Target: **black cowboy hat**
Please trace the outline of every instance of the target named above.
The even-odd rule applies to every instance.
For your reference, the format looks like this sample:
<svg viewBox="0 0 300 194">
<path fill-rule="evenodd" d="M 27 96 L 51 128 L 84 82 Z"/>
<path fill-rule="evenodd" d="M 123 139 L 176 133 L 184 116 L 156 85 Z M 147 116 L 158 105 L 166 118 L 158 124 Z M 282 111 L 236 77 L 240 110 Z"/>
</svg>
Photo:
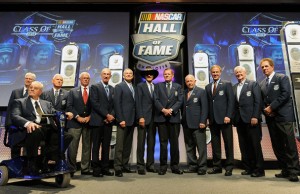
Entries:
<svg viewBox="0 0 300 194">
<path fill-rule="evenodd" d="M 159 74 L 158 71 L 153 69 L 149 66 L 144 69 L 146 70 L 140 71 L 140 75 L 143 77 L 146 77 L 148 75 L 153 75 L 153 79 L 155 79 L 158 75 Z"/>
</svg>

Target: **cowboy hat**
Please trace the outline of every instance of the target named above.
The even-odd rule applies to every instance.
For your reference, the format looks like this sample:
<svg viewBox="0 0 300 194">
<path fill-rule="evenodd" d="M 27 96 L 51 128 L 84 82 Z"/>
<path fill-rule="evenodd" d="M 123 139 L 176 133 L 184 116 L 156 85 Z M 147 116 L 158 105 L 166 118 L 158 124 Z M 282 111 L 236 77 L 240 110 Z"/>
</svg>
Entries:
<svg viewBox="0 0 300 194">
<path fill-rule="evenodd" d="M 153 75 L 153 79 L 155 79 L 158 75 L 159 74 L 158 71 L 153 69 L 149 66 L 144 69 L 146 70 L 140 71 L 140 75 L 143 77 L 146 77 L 148 75 Z"/>
</svg>

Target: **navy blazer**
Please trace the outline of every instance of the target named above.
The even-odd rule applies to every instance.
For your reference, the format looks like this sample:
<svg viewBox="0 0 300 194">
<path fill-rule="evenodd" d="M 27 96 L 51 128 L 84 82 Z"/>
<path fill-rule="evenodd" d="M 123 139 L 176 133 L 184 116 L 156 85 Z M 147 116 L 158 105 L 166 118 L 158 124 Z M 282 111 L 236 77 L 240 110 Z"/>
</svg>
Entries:
<svg viewBox="0 0 300 194">
<path fill-rule="evenodd" d="M 236 125 L 241 118 L 244 123 L 251 123 L 251 118 L 257 118 L 259 121 L 261 118 L 261 91 L 258 83 L 255 81 L 248 80 L 246 79 L 242 87 L 242 89 L 240 93 L 239 102 L 237 99 L 237 89 L 238 83 L 233 86 L 233 89 L 235 97 L 235 112 L 233 121 Z"/>
<path fill-rule="evenodd" d="M 31 102 L 30 97 L 26 97 L 26 98 L 15 99 L 12 105 L 12 109 L 11 118 L 14 125 L 18 128 L 23 129 L 25 124 L 29 121 L 34 122 L 36 119 L 36 114 L 33 106 Z M 25 130 L 21 130 L 15 133 L 10 133 L 9 142 L 10 145 L 14 145 L 20 142 L 24 139 L 25 139 L 27 131 Z M 42 109 L 45 114 L 51 114 L 55 113 L 55 110 L 50 102 L 40 99 L 39 101 Z"/>
<path fill-rule="evenodd" d="M 106 119 L 106 115 L 109 114 L 115 116 L 113 103 L 114 93 L 114 89 L 112 86 L 108 85 L 109 89 L 109 97 L 107 97 L 107 94 L 102 82 L 101 82 L 91 86 L 90 97 L 90 101 L 92 105 L 90 124 L 90 126 L 103 126 L 104 124 L 104 120 Z"/>
<path fill-rule="evenodd" d="M 153 98 L 154 94 L 151 95 L 147 84 L 146 82 L 144 83 L 139 83 L 137 86 L 137 117 L 138 119 L 143 118 L 145 119 L 145 125 L 148 125 L 152 119 L 154 110 L 154 102 Z M 153 88 L 153 93 L 155 89 L 155 88 Z M 153 86 L 155 87 L 155 85 Z"/>
<path fill-rule="evenodd" d="M 210 124 L 213 124 L 213 121 L 216 121 L 217 124 L 224 124 L 224 118 L 228 116 L 231 120 L 233 119 L 234 103 L 234 95 L 231 82 L 220 80 L 217 86 L 215 96 L 212 95 L 212 85 L 213 83 L 208 84 L 205 88 L 207 94 L 209 106 L 209 118 Z"/>
<path fill-rule="evenodd" d="M 266 88 L 266 79 L 265 79 L 260 83 L 260 87 L 261 87 L 264 106 L 264 108 L 270 105 L 272 110 L 275 114 L 275 120 L 279 122 L 285 122 L 283 121 L 294 122 L 295 120 L 294 113 L 293 104 L 291 96 L 291 88 L 289 79 L 286 75 L 277 73 L 276 72 L 269 84 L 268 88 Z"/>
<path fill-rule="evenodd" d="M 186 126 L 191 129 L 199 129 L 199 124 L 202 123 L 206 124 L 206 122 L 208 115 L 208 105 L 207 96 L 205 90 L 196 86 L 195 86 L 191 94 L 189 99 L 187 99 L 188 90 L 185 91 L 184 95 L 183 108 L 182 123 L 185 128 Z"/>
<path fill-rule="evenodd" d="M 67 106 L 66 110 L 69 112 L 72 112 L 74 116 L 71 120 L 67 122 L 67 128 L 78 128 L 82 127 L 82 124 L 77 121 L 75 117 L 78 115 L 82 117 L 86 117 L 90 115 L 91 113 L 91 107 L 90 98 L 91 88 L 89 88 L 89 92 L 87 104 L 84 104 L 83 98 L 82 95 L 81 87 L 76 87 L 78 88 L 74 88 L 69 91 L 67 101 Z"/>
<path fill-rule="evenodd" d="M 135 124 L 136 118 L 136 101 L 135 103 L 136 96 L 136 92 L 137 94 L 135 87 L 132 85 L 135 91 L 135 97 L 133 97 L 132 93 L 129 87 L 125 81 L 123 81 L 115 86 L 114 95 L 114 108 L 116 116 L 116 120 L 119 124 L 122 120 L 126 122 L 126 126 L 132 126 Z"/>
<path fill-rule="evenodd" d="M 64 89 L 61 88 L 58 96 L 56 104 L 55 103 L 54 90 L 52 87 L 52 89 L 45 91 L 44 91 L 40 97 L 40 98 L 50 102 L 52 103 L 54 108 L 59 111 L 65 111 L 66 109 L 67 103 L 68 91 Z"/>
<path fill-rule="evenodd" d="M 24 87 L 21 88 L 17 89 L 16 89 L 12 91 L 8 104 L 7 109 L 5 122 L 5 126 L 9 126 L 12 125 L 11 117 L 12 107 L 13 102 L 16 98 L 17 99 L 25 97 L 23 95 Z"/>
<path fill-rule="evenodd" d="M 183 100 L 183 96 L 181 86 L 179 84 L 172 82 L 172 87 L 170 91 L 170 96 L 167 95 L 166 82 L 163 82 L 156 85 L 154 94 L 155 106 L 156 107 L 154 121 L 157 122 L 164 122 L 168 121 L 171 123 L 179 123 L 181 122 L 180 117 L 180 111 L 179 111 L 182 106 Z M 173 114 L 167 117 L 160 111 L 164 108 L 172 108 L 173 110 Z"/>
</svg>

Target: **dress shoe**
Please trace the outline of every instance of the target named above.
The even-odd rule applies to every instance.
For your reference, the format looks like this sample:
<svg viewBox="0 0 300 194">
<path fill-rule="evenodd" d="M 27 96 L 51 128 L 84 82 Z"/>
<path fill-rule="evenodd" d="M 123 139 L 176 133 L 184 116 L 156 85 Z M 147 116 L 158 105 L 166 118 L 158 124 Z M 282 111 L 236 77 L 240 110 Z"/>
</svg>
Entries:
<svg viewBox="0 0 300 194">
<path fill-rule="evenodd" d="M 123 174 L 121 170 L 117 170 L 116 172 L 115 170 L 115 176 L 118 177 L 123 177 Z"/>
<path fill-rule="evenodd" d="M 145 175 L 146 173 L 145 169 L 139 169 L 138 172 L 139 175 Z"/>
<path fill-rule="evenodd" d="M 210 170 L 206 173 L 211 174 L 218 174 L 222 173 L 222 169 L 221 169 L 214 168 Z"/>
<path fill-rule="evenodd" d="M 123 167 L 122 172 L 127 173 L 136 173 L 136 170 L 132 170 L 129 168 L 124 168 Z"/>
<path fill-rule="evenodd" d="M 158 175 L 165 175 L 166 174 L 166 170 L 159 170 L 158 173 Z"/>
<path fill-rule="evenodd" d="M 265 172 L 264 171 L 260 172 L 256 171 L 258 172 L 253 172 L 251 175 L 251 177 L 261 177 L 265 176 Z"/>
<path fill-rule="evenodd" d="M 81 175 L 93 175 L 93 173 L 89 171 L 81 171 Z"/>
<path fill-rule="evenodd" d="M 275 174 L 275 177 L 278 178 L 288 178 L 289 177 L 289 173 L 285 171 L 281 171 L 281 173 L 277 174 Z"/>
<path fill-rule="evenodd" d="M 182 173 L 183 175 L 183 171 L 179 169 L 174 169 L 173 168 L 172 173 L 181 175 Z"/>
<path fill-rule="evenodd" d="M 148 173 L 149 172 L 157 173 L 157 170 L 153 168 L 148 168 L 146 169 Z"/>
<path fill-rule="evenodd" d="M 249 170 L 244 170 L 246 171 L 243 171 L 242 170 L 241 175 L 251 175 L 253 173 Z"/>
<path fill-rule="evenodd" d="M 103 177 L 103 176 L 102 172 L 93 172 L 92 175 L 94 177 Z"/>
<path fill-rule="evenodd" d="M 184 169 L 183 172 L 186 173 L 197 173 L 197 170 L 195 169 Z"/>
<path fill-rule="evenodd" d="M 299 180 L 297 174 L 292 173 L 292 174 L 289 175 L 288 180 L 292 182 L 298 182 Z"/>
<path fill-rule="evenodd" d="M 223 175 L 228 176 L 232 176 L 232 170 L 226 170 L 225 174 Z"/>
<path fill-rule="evenodd" d="M 200 169 L 199 169 L 197 173 L 199 175 L 205 175 L 206 174 L 206 170 Z"/>
<path fill-rule="evenodd" d="M 113 176 L 114 174 L 115 173 L 109 170 L 103 170 L 102 173 L 103 175 L 108 176 Z"/>
</svg>

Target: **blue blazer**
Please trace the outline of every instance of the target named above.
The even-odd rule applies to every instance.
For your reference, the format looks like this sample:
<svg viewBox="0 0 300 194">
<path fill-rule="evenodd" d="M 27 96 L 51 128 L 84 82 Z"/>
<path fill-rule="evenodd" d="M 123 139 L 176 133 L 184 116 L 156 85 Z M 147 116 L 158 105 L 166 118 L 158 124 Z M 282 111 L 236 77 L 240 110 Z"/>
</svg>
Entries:
<svg viewBox="0 0 300 194">
<path fill-rule="evenodd" d="M 103 126 L 104 124 L 104 120 L 106 119 L 106 115 L 109 114 L 116 116 L 115 115 L 113 103 L 114 93 L 114 89 L 113 87 L 109 85 L 109 96 L 108 98 L 104 87 L 102 83 L 98 83 L 91 86 L 90 97 L 91 95 L 90 100 L 92 105 L 91 118 L 90 122 L 90 126 Z"/>
<path fill-rule="evenodd" d="M 16 99 L 22 98 L 24 97 L 23 94 L 24 87 L 21 88 L 17 89 L 16 89 L 12 91 L 8 104 L 6 116 L 5 122 L 5 126 L 9 126 L 12 125 L 11 117 L 12 107 L 13 101 Z"/>
<path fill-rule="evenodd" d="M 233 86 L 233 89 L 235 97 L 235 111 L 234 118 L 233 122 L 236 124 L 241 118 L 244 123 L 251 123 L 251 118 L 256 118 L 260 120 L 261 118 L 261 91 L 258 83 L 255 81 L 248 80 L 246 79 L 243 86 L 240 94 L 239 101 L 237 99 L 237 89 L 238 83 Z"/>
<path fill-rule="evenodd" d="M 183 96 L 181 86 L 179 84 L 172 82 L 172 87 L 170 91 L 170 96 L 167 95 L 166 82 L 161 82 L 163 83 L 156 84 L 154 95 L 155 105 L 156 111 L 155 109 L 155 114 L 154 121 L 157 122 L 164 122 L 168 121 L 171 123 L 179 123 L 181 122 L 180 117 L 180 111 L 179 111 L 182 106 L 183 100 Z M 172 108 L 173 110 L 173 114 L 167 117 L 160 111 L 164 108 Z"/>
<path fill-rule="evenodd" d="M 191 94 L 189 99 L 187 99 L 188 90 L 185 90 L 184 95 L 183 107 L 182 110 L 183 110 L 182 121 L 183 126 L 192 129 L 197 129 L 199 128 L 199 124 L 202 123 L 206 124 L 206 122 L 208 115 L 208 105 L 207 96 L 205 90 L 196 86 L 193 90 L 192 94 Z"/>
<path fill-rule="evenodd" d="M 44 91 L 40 97 L 40 98 L 45 100 L 51 102 L 54 108 L 59 111 L 65 111 L 67 106 L 67 102 L 68 92 L 67 90 L 61 88 L 59 94 L 56 104 L 55 103 L 54 90 L 52 87 L 52 89 L 45 91 Z"/>
<path fill-rule="evenodd" d="M 283 122 L 285 121 L 290 122 L 294 122 L 295 120 L 294 113 L 293 104 L 291 96 L 291 88 L 289 79 L 286 75 L 277 73 L 276 72 L 269 84 L 268 88 L 266 88 L 266 79 L 265 79 L 260 83 L 260 87 L 261 87 L 264 106 L 264 108 L 270 105 L 274 113 L 275 111 L 275 115 L 274 119 L 279 122 Z"/>
<path fill-rule="evenodd" d="M 136 117 L 136 101 L 135 103 L 136 95 L 136 90 L 134 86 L 133 87 L 135 91 L 135 97 L 133 97 L 132 93 L 127 84 L 123 81 L 115 86 L 114 95 L 114 108 L 116 116 L 116 120 L 119 124 L 122 120 L 126 122 L 126 126 L 131 126 L 135 125 Z"/>
<path fill-rule="evenodd" d="M 78 88 L 74 88 L 69 91 L 67 101 L 67 106 L 66 110 L 69 112 L 72 112 L 74 116 L 73 119 L 69 120 L 67 123 L 67 128 L 78 128 L 82 127 L 82 124 L 77 121 L 75 117 L 78 115 L 84 117 L 86 117 L 90 115 L 91 113 L 91 101 L 90 103 L 91 88 L 89 88 L 89 92 L 87 104 L 85 106 L 82 95 L 81 87 L 76 87 Z"/>
<path fill-rule="evenodd" d="M 212 85 L 213 83 L 208 84 L 205 88 L 207 94 L 209 106 L 209 116 L 210 124 L 213 124 L 213 120 L 214 121 L 218 124 L 224 124 L 224 118 L 228 116 L 231 120 L 233 119 L 234 103 L 234 95 L 231 82 L 220 80 L 218 86 L 217 84 L 216 93 L 214 97 L 212 94 Z"/>
<path fill-rule="evenodd" d="M 154 94 L 151 96 L 147 83 L 139 83 L 137 86 L 137 117 L 138 119 L 143 118 L 145 119 L 145 125 L 148 125 L 152 119 L 153 115 L 154 107 L 154 99 L 153 101 Z M 155 88 L 155 85 L 154 86 Z"/>
</svg>

